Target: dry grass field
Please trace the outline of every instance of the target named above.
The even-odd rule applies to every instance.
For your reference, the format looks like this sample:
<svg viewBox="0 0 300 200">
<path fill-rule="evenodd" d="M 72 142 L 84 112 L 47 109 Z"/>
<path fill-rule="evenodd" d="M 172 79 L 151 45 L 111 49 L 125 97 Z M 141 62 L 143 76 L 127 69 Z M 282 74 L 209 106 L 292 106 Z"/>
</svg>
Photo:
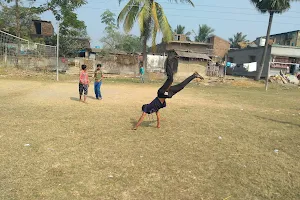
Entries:
<svg viewBox="0 0 300 200">
<path fill-rule="evenodd" d="M 155 96 L 159 84 L 143 84 L 113 81 L 103 82 L 102 91 L 104 98 L 101 102 L 93 98 L 93 87 L 91 87 L 87 104 L 78 102 L 78 86 L 76 82 L 58 82 L 2 79 L 0 81 L 0 118 L 1 122 L 0 143 L 0 199 L 6 200 L 19 199 L 37 200 L 44 199 L 48 200 L 77 199 L 106 200 L 114 199 L 127 200 L 225 200 L 263 200 L 267 199 L 286 200 L 300 200 L 300 121 L 299 88 L 272 87 L 268 93 L 264 92 L 263 85 L 255 84 L 246 87 L 242 84 L 209 86 L 192 84 L 167 102 L 167 108 L 161 110 L 163 120 L 160 129 L 155 128 L 156 123 L 150 115 L 137 131 L 131 131 L 132 126 L 140 116 L 142 104 L 150 102 Z"/>
</svg>

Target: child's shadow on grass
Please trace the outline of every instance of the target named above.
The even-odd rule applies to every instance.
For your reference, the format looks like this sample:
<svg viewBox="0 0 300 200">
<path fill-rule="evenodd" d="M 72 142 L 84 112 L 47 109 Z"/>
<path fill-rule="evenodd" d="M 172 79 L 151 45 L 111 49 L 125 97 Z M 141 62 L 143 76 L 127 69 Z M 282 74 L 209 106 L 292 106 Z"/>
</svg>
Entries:
<svg viewBox="0 0 300 200">
<path fill-rule="evenodd" d="M 91 99 L 96 100 L 96 98 L 92 96 L 87 96 L 87 98 Z"/>
<path fill-rule="evenodd" d="M 141 127 L 153 127 L 153 123 L 156 121 L 153 120 L 151 121 L 143 121 L 140 126 Z M 132 128 L 133 127 L 137 124 L 138 120 L 132 118 L 131 117 L 130 122 L 132 124 Z"/>
<path fill-rule="evenodd" d="M 75 97 L 70 97 L 70 100 L 75 101 L 79 101 L 79 98 Z"/>
<path fill-rule="evenodd" d="M 74 101 L 78 101 L 81 100 L 77 97 L 70 97 L 70 100 Z M 91 99 L 96 100 L 96 98 L 92 96 L 87 96 L 87 98 Z"/>
</svg>

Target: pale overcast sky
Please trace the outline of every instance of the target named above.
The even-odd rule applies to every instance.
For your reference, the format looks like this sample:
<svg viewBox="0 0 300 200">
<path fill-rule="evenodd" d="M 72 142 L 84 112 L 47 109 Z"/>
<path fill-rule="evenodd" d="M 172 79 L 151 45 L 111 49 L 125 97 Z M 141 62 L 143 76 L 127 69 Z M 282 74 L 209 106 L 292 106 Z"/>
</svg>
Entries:
<svg viewBox="0 0 300 200">
<path fill-rule="evenodd" d="M 268 22 L 268 15 L 259 13 L 250 2 L 250 0 L 232 0 L 228 1 L 220 0 L 194 0 L 195 7 L 188 5 L 171 3 L 167 0 L 157 0 L 163 7 L 170 23 L 173 29 L 179 24 L 184 25 L 187 31 L 197 30 L 199 24 L 206 24 L 215 29 L 215 34 L 225 39 L 227 39 L 237 32 L 242 32 L 248 36 L 247 39 L 252 40 L 259 36 L 265 35 Z M 101 46 L 99 41 L 103 34 L 104 26 L 101 22 L 100 16 L 107 8 L 118 15 L 120 11 L 128 0 L 125 0 L 119 7 L 118 0 L 89 0 L 87 4 L 76 11 L 79 19 L 85 21 L 88 33 L 91 39 L 91 46 Z M 277 15 L 274 17 L 274 21 L 271 33 L 277 33 L 290 31 L 300 29 L 300 11 L 300 2 L 298 3 L 292 3 L 291 9 L 287 12 L 281 15 Z M 41 19 L 52 21 L 56 29 L 56 23 L 51 13 L 44 13 Z M 139 31 L 137 26 L 135 26 L 131 33 L 139 36 Z M 161 37 L 158 38 L 159 42 Z"/>
</svg>

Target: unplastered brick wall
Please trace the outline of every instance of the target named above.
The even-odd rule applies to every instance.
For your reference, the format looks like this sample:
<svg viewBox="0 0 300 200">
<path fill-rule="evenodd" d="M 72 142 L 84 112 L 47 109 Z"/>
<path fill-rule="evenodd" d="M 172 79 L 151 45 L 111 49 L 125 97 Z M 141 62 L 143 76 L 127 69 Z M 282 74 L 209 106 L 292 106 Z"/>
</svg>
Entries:
<svg viewBox="0 0 300 200">
<path fill-rule="evenodd" d="M 222 58 L 225 56 L 230 48 L 230 46 L 229 42 L 226 41 L 221 38 L 217 37 L 214 37 L 213 40 L 213 50 L 214 55 Z"/>
</svg>

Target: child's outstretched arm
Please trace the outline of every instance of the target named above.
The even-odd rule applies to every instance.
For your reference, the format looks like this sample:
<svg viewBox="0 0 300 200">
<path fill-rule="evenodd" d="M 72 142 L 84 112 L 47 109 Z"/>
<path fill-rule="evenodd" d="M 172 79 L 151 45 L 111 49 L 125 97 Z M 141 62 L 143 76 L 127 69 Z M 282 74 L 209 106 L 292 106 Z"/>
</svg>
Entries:
<svg viewBox="0 0 300 200">
<path fill-rule="evenodd" d="M 139 120 L 136 125 L 133 129 L 133 130 L 137 130 L 137 129 L 143 121 L 146 115 L 146 114 L 147 113 L 143 112 Z"/>
</svg>

